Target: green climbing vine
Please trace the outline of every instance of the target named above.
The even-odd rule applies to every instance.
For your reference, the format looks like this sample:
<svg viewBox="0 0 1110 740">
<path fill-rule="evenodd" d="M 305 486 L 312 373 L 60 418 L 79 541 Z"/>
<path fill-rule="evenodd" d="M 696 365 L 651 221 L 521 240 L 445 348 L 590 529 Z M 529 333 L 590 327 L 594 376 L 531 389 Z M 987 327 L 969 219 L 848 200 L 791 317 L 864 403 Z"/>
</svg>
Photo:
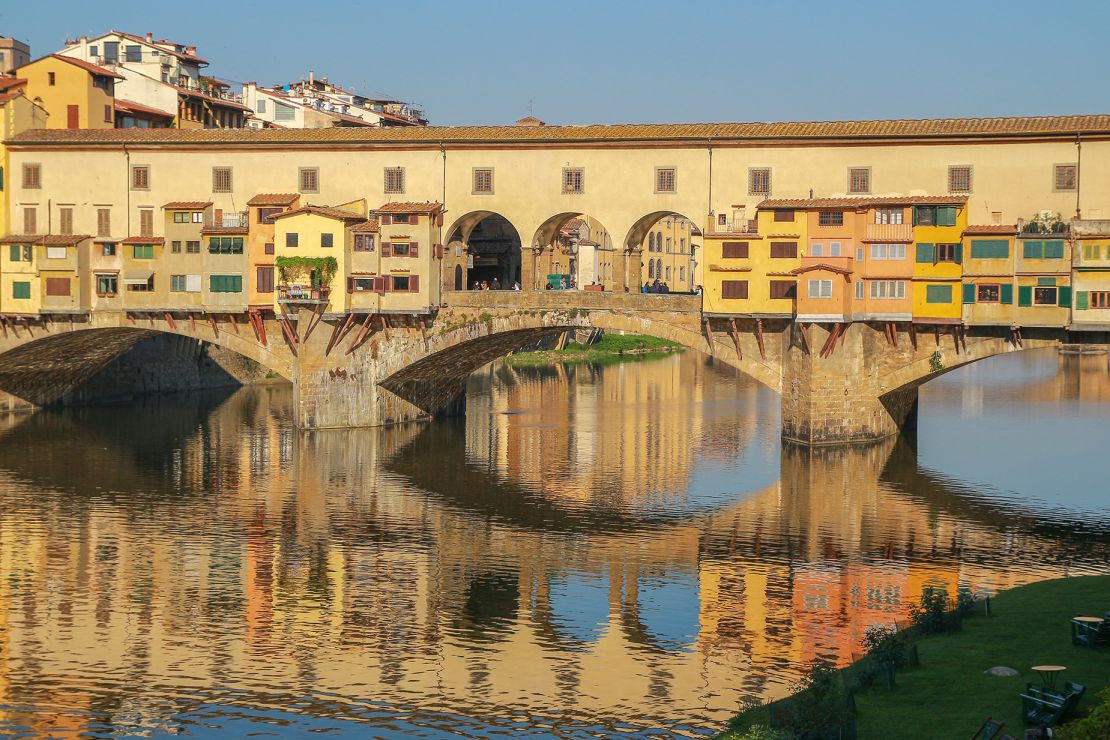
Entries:
<svg viewBox="0 0 1110 740">
<path fill-rule="evenodd" d="M 283 283 L 312 280 L 312 286 L 317 288 L 329 286 L 338 271 L 338 264 L 335 257 L 302 257 L 298 256 L 288 257 L 282 256 L 275 259 L 275 265 L 278 269 L 280 278 Z"/>
<path fill-rule="evenodd" d="M 943 370 L 945 366 L 944 366 L 941 353 L 938 349 L 929 358 L 930 367 L 932 372 L 939 372 Z"/>
</svg>

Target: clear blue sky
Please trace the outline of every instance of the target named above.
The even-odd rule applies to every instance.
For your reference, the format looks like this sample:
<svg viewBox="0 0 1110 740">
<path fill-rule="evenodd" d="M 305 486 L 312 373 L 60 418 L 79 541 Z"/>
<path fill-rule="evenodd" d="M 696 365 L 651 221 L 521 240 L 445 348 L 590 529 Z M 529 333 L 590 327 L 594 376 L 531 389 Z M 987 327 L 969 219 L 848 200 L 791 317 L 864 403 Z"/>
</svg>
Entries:
<svg viewBox="0 0 1110 740">
<path fill-rule="evenodd" d="M 1110 2 L 1093 0 L 1034 2 L 1026 0 L 939 0 L 929 3 L 796 1 L 788 0 L 690 2 L 431 2 L 416 0 L 345 2 L 268 0 L 209 2 L 11 0 L 0 4 L 0 33 L 30 42 L 34 57 L 59 49 L 65 38 L 117 29 L 195 44 L 216 76 L 236 81 L 287 82 L 312 70 L 341 84 L 423 104 L 433 124 L 509 123 L 526 114 L 531 99 L 536 115 L 550 123 L 792 120 L 1015 115 L 1110 112 L 1110 45 L 1104 32 L 1110 22 Z"/>
</svg>

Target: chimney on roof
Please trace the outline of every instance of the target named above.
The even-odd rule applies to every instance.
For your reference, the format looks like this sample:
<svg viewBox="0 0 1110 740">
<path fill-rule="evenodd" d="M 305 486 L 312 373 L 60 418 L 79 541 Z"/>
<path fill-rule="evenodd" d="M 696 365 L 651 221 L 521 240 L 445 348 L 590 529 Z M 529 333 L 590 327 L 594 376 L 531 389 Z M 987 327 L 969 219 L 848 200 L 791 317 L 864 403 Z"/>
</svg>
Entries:
<svg viewBox="0 0 1110 740">
<path fill-rule="evenodd" d="M 190 55 L 196 55 L 197 50 L 195 46 L 188 46 L 186 47 L 185 48 L 185 52 Z"/>
<path fill-rule="evenodd" d="M 308 80 L 310 84 L 314 84 L 315 81 L 314 70 L 310 70 Z"/>
<path fill-rule="evenodd" d="M 153 42 L 153 35 L 150 31 L 145 34 L 145 38 L 148 44 Z"/>
</svg>

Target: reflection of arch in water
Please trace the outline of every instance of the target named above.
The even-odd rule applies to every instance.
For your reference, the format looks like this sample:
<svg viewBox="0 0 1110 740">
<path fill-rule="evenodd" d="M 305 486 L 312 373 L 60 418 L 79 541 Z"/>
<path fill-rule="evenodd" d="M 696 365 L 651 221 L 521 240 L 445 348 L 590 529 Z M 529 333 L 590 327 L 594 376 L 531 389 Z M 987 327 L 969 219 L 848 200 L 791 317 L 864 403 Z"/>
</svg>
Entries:
<svg viewBox="0 0 1110 740">
<path fill-rule="evenodd" d="M 700 629 L 701 605 L 700 581 L 698 573 L 673 570 L 664 574 L 656 575 L 645 574 L 637 576 L 634 581 L 625 585 L 626 591 L 632 590 L 634 594 L 626 594 L 624 601 L 624 622 L 626 631 L 635 636 L 634 643 L 669 651 L 687 649 L 696 642 Z"/>
<path fill-rule="evenodd" d="M 553 573 L 548 584 L 547 625 L 551 636 L 560 643 L 585 645 L 598 642 L 608 623 L 610 612 L 609 579 L 603 575 L 589 575 L 579 572 Z"/>
</svg>

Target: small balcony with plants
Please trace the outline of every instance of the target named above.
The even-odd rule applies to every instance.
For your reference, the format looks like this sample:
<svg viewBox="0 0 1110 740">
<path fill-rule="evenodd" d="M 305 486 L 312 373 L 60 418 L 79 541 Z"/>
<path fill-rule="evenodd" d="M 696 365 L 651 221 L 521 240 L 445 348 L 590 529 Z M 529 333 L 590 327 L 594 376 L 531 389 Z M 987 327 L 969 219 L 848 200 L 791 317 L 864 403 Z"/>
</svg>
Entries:
<svg viewBox="0 0 1110 740">
<path fill-rule="evenodd" d="M 279 280 L 276 286 L 279 303 L 326 304 L 330 301 L 331 285 L 338 271 L 338 263 L 334 257 L 278 257 L 275 261 Z"/>
</svg>

